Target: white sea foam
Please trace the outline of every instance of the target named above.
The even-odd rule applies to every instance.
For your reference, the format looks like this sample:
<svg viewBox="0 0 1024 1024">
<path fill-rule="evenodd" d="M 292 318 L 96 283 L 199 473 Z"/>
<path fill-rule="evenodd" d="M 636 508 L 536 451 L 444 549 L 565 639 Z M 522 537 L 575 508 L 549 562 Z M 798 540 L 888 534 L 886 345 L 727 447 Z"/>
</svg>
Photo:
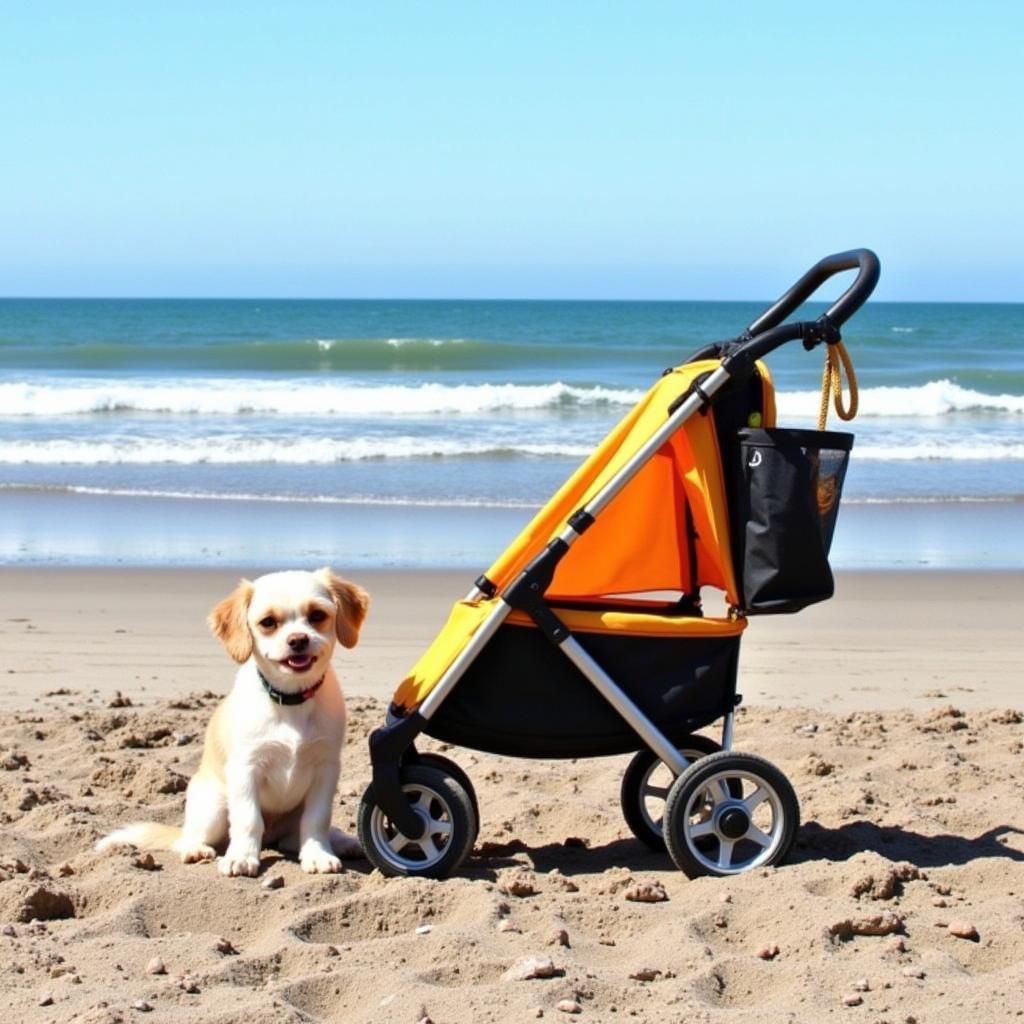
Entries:
<svg viewBox="0 0 1024 1024">
<path fill-rule="evenodd" d="M 141 465 L 148 464 L 199 465 L 270 464 L 299 465 L 398 459 L 422 461 L 437 458 L 494 457 L 584 458 L 594 449 L 586 443 L 520 441 L 491 436 L 476 440 L 408 435 L 383 437 L 323 438 L 258 438 L 239 434 L 184 437 L 172 439 L 129 436 L 90 440 L 55 439 L 39 440 L 11 440 L 0 442 L 0 464 L 43 465 Z M 912 440 L 905 443 L 861 443 L 854 448 L 857 461 L 911 462 L 916 461 L 1024 461 L 1024 444 L 1005 438 L 953 440 Z"/>
<path fill-rule="evenodd" d="M 313 495 L 243 492 L 201 491 L 155 488 L 108 487 L 76 485 L 30 485 L 0 483 L 0 492 L 34 493 L 223 502 L 264 502 L 278 504 L 303 504 L 363 507 L 493 509 L 538 509 L 541 501 L 463 497 L 420 498 L 368 495 Z M 889 506 L 894 505 L 955 505 L 1024 504 L 1024 495 L 1014 494 L 991 495 L 922 495 L 850 497 L 844 496 L 843 505 Z"/>
<path fill-rule="evenodd" d="M 286 380 L 226 378 L 180 379 L 76 379 L 63 380 L 0 382 L 0 415 L 24 417 L 51 417 L 90 414 L 133 413 L 211 416 L 245 415 L 282 416 L 386 417 L 428 415 L 482 415 L 490 412 L 627 407 L 642 398 L 643 390 L 573 385 L 557 381 L 545 384 L 462 384 L 374 385 L 303 378 Z M 1024 395 L 986 394 L 943 379 L 918 386 L 865 388 L 860 391 L 860 415 L 867 417 L 934 417 L 957 413 L 1024 415 Z M 819 390 L 778 393 L 780 417 L 816 417 L 820 400 Z"/>
<path fill-rule="evenodd" d="M 297 416 L 345 416 L 349 417 L 445 414 L 481 414 L 495 411 L 536 410 L 578 406 L 632 405 L 643 393 L 628 389 L 572 386 L 559 382 L 536 385 L 493 384 L 451 385 L 428 383 L 417 385 L 357 385 L 349 382 L 296 379 L 285 381 L 208 378 L 200 380 L 76 380 L 58 383 L 16 382 L 0 383 L 0 415 L 29 417 L 46 417 L 102 413 L 132 412 L 219 416 L 245 414 Z"/>
<path fill-rule="evenodd" d="M 405 346 L 416 345 L 427 345 L 433 348 L 439 348 L 446 345 L 460 345 L 464 344 L 464 339 L 458 338 L 447 339 L 427 338 L 403 338 L 391 338 L 387 339 L 386 344 L 391 348 L 399 349 Z"/>
<path fill-rule="evenodd" d="M 965 388 L 945 379 L 918 386 L 904 387 L 879 387 L 860 389 L 858 416 L 875 417 L 937 417 L 953 413 L 1024 414 L 1024 396 L 1007 394 L 992 395 Z M 817 417 L 821 397 L 820 390 L 778 393 L 777 400 L 780 419 L 787 416 Z"/>
<path fill-rule="evenodd" d="M 0 492 L 7 491 L 29 493 L 74 494 L 89 496 L 133 497 L 209 501 L 240 502 L 268 502 L 282 504 L 311 504 L 324 505 L 434 508 L 535 509 L 540 506 L 540 502 L 511 499 L 501 500 L 482 498 L 456 497 L 420 498 L 349 495 L 344 496 L 205 491 L 194 491 L 154 488 L 128 488 L 75 485 L 40 486 L 0 483 Z"/>
<path fill-rule="evenodd" d="M 19 440 L 0 442 L 0 464 L 58 465 L 63 464 L 91 465 L 128 464 L 224 465 L 254 463 L 287 464 L 323 464 L 381 459 L 419 459 L 477 456 L 586 456 L 592 450 L 589 446 L 551 443 L 506 443 L 484 440 L 476 441 L 408 436 L 335 440 L 326 438 L 266 439 L 222 435 L 169 440 L 127 437 L 110 440 L 81 441 L 64 439 L 31 441 Z"/>
<path fill-rule="evenodd" d="M 937 440 L 904 444 L 871 444 L 856 445 L 854 449 L 857 461 L 870 460 L 891 462 L 924 461 L 1009 461 L 1024 460 L 1024 444 L 1002 441 L 954 440 L 942 441 Z"/>
</svg>

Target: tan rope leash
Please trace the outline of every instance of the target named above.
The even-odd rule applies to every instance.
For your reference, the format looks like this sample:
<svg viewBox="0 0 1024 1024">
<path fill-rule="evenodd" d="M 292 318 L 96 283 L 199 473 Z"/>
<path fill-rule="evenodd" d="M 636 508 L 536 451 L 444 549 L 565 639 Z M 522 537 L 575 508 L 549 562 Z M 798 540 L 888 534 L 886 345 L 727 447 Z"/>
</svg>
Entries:
<svg viewBox="0 0 1024 1024">
<path fill-rule="evenodd" d="M 856 416 L 858 409 L 858 390 L 856 376 L 851 359 L 842 341 L 826 345 L 826 357 L 823 371 L 821 399 L 818 421 L 818 430 L 825 430 L 831 396 L 838 417 L 845 422 L 851 420 Z M 844 406 L 842 391 L 842 375 L 845 370 L 849 395 L 849 404 Z"/>
</svg>

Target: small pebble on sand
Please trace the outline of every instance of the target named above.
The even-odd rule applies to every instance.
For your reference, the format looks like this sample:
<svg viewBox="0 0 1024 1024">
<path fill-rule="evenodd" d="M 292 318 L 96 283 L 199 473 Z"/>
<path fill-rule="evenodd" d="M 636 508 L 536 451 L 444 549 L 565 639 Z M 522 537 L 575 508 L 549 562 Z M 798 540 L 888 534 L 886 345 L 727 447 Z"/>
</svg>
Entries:
<svg viewBox="0 0 1024 1024">
<path fill-rule="evenodd" d="M 535 876 L 530 871 L 513 869 L 502 873 L 497 877 L 497 890 L 505 895 L 521 898 L 534 895 L 538 892 Z"/>
<path fill-rule="evenodd" d="M 631 972 L 629 976 L 631 979 L 646 982 L 654 981 L 663 972 L 659 969 L 648 967 L 641 967 Z"/>
<path fill-rule="evenodd" d="M 555 976 L 557 968 L 549 957 L 533 956 L 521 959 L 507 969 L 501 977 L 502 982 L 523 981 L 538 978 L 549 978 Z"/>
<path fill-rule="evenodd" d="M 844 996 L 842 1000 L 843 1004 L 848 1007 L 855 1007 L 861 1005 L 863 1001 L 862 997 L 859 994 L 851 993 Z"/>
<path fill-rule="evenodd" d="M 131 1004 L 133 1009 L 139 1012 L 147 1013 L 152 1011 L 153 1007 L 149 1002 L 143 999 L 137 999 Z"/>
<path fill-rule="evenodd" d="M 546 941 L 546 945 L 556 945 L 566 947 L 570 945 L 568 932 L 563 928 L 557 928 L 548 934 Z"/>
<path fill-rule="evenodd" d="M 757 955 L 760 959 L 769 961 L 774 959 L 780 955 L 780 949 L 778 945 L 773 944 L 762 947 L 758 952 Z"/>
<path fill-rule="evenodd" d="M 868 978 L 862 978 L 857 980 L 853 983 L 852 987 L 855 992 L 867 992 L 871 990 L 870 984 Z"/>
<path fill-rule="evenodd" d="M 976 927 L 970 922 L 962 919 L 956 919 L 949 922 L 948 929 L 949 933 L 955 937 L 973 941 L 979 941 L 979 934 Z"/>
<path fill-rule="evenodd" d="M 146 973 L 152 975 L 163 975 L 167 973 L 167 969 L 163 960 L 159 956 L 155 956 L 149 960 L 146 966 Z"/>
<path fill-rule="evenodd" d="M 649 903 L 668 901 L 668 896 L 661 882 L 657 881 L 650 881 L 634 884 L 625 890 L 624 897 L 627 901 Z"/>
<path fill-rule="evenodd" d="M 902 973 L 904 977 L 919 979 L 923 979 L 926 975 L 926 972 L 922 968 L 914 966 L 908 966 L 903 969 Z"/>
<path fill-rule="evenodd" d="M 283 887 L 285 883 L 282 875 L 270 875 L 261 883 L 263 888 L 267 890 L 275 890 Z"/>
<path fill-rule="evenodd" d="M 556 1009 L 564 1013 L 571 1014 L 578 1014 L 582 1012 L 582 1006 L 574 1000 L 568 999 L 562 999 L 556 1005 Z"/>
</svg>

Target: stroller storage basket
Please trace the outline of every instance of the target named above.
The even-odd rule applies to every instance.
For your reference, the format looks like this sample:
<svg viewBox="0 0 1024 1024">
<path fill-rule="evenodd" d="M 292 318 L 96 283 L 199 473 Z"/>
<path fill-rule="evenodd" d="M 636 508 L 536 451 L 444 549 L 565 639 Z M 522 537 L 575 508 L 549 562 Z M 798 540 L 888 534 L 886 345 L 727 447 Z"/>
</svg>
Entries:
<svg viewBox="0 0 1024 1024">
<path fill-rule="evenodd" d="M 735 557 L 743 608 L 748 613 L 791 613 L 833 596 L 834 582 L 828 560 L 853 434 L 805 430 L 752 428 L 739 430 L 739 475 L 737 521 L 734 531 Z"/>
</svg>

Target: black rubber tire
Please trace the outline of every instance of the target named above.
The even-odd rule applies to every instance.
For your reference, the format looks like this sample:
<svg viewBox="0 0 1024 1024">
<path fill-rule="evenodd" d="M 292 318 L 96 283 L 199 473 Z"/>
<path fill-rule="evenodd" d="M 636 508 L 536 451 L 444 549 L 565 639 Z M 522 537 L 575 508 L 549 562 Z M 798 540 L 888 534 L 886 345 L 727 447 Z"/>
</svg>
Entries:
<svg viewBox="0 0 1024 1024">
<path fill-rule="evenodd" d="M 411 763 L 401 767 L 400 782 L 404 790 L 419 791 L 421 800 L 426 797 L 430 806 L 429 813 L 432 820 L 450 826 L 447 838 L 436 857 L 424 853 L 421 859 L 408 852 L 417 843 L 411 843 L 397 851 L 388 846 L 388 836 L 394 837 L 395 831 L 375 802 L 372 783 L 366 790 L 359 807 L 357 822 L 359 839 L 369 861 L 385 875 L 391 877 L 423 877 L 441 879 L 450 876 L 469 854 L 477 837 L 478 819 L 471 797 L 453 775 L 443 768 L 424 763 Z"/>
<path fill-rule="evenodd" d="M 664 852 L 666 848 L 660 821 L 653 823 L 646 812 L 642 790 L 649 773 L 660 763 L 660 759 L 649 748 L 644 748 L 633 757 L 623 775 L 620 791 L 620 801 L 624 819 L 636 838 L 656 852 Z M 688 760 L 695 761 L 718 752 L 723 748 L 713 740 L 698 733 L 684 738 L 678 745 L 679 750 Z"/>
<path fill-rule="evenodd" d="M 453 760 L 439 753 L 418 751 L 412 763 L 426 764 L 447 772 L 452 778 L 462 786 L 472 801 L 478 823 L 480 819 L 478 798 L 471 780 L 467 773 Z"/>
<path fill-rule="evenodd" d="M 722 751 L 702 759 L 692 765 L 674 781 L 666 801 L 664 818 L 666 847 L 675 864 L 689 877 L 713 876 L 722 877 L 780 863 L 789 854 L 799 826 L 800 812 L 798 799 L 787 777 L 772 763 L 757 755 Z M 719 847 L 720 839 L 709 835 L 693 842 L 709 845 L 702 861 L 689 846 L 687 831 L 687 810 L 696 794 L 708 790 L 708 782 L 716 775 L 735 771 L 737 778 L 726 781 L 731 795 L 736 796 L 734 782 L 742 786 L 741 776 L 762 783 L 777 796 L 779 819 L 774 820 L 771 831 L 772 843 L 768 856 L 757 854 L 741 866 L 723 870 L 707 863 Z M 748 839 L 747 847 L 754 845 Z"/>
</svg>

